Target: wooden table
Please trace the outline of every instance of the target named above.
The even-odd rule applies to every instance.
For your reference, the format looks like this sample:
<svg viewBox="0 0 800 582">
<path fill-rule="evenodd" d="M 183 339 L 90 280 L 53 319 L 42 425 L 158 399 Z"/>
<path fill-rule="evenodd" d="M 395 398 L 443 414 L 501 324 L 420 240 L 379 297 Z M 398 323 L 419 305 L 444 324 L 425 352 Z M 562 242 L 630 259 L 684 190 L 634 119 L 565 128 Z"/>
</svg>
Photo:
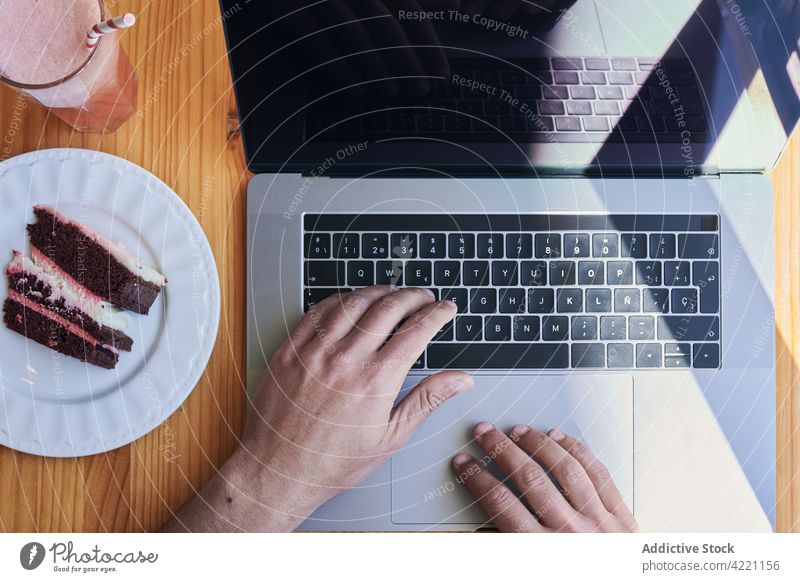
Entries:
<svg viewBox="0 0 800 582">
<path fill-rule="evenodd" d="M 200 220 L 214 252 L 222 286 L 222 320 L 216 347 L 206 372 L 191 396 L 161 427 L 132 444 L 106 454 L 76 459 L 43 459 L 0 448 L 0 531 L 155 531 L 209 479 L 235 448 L 245 415 L 245 306 L 245 185 L 250 176 L 244 164 L 217 0 L 154 2 L 118 1 L 115 12 L 136 11 L 140 22 L 124 35 L 123 43 L 140 77 L 140 113 L 112 136 L 78 135 L 38 106 L 28 104 L 9 88 L 0 88 L 0 132 L 7 143 L 0 144 L 1 158 L 48 147 L 77 147 L 95 149 L 121 156 L 153 172 L 181 195 Z M 796 136 L 773 176 L 777 193 L 776 207 L 778 360 L 778 529 L 800 531 L 800 376 L 797 365 L 800 357 L 800 253 L 797 185 L 800 178 L 800 137 Z M 15 118 L 20 129 L 10 131 Z"/>
</svg>

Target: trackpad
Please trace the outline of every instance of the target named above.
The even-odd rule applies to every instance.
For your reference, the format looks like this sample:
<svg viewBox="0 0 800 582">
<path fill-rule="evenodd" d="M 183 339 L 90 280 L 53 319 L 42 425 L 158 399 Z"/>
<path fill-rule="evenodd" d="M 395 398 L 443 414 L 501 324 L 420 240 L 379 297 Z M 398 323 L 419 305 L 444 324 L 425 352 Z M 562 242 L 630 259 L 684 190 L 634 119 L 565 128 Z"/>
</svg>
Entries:
<svg viewBox="0 0 800 582">
<path fill-rule="evenodd" d="M 477 375 L 474 387 L 448 401 L 435 411 L 400 452 L 391 459 L 392 489 L 392 522 L 400 524 L 484 524 L 487 518 L 463 485 L 457 482 L 450 461 L 458 453 L 464 451 L 481 460 L 486 454 L 473 442 L 472 429 L 480 421 L 489 421 L 505 432 L 522 422 L 543 431 L 556 427 L 581 439 L 609 469 L 629 507 L 633 509 L 633 379 L 624 375 L 608 375 L 596 376 L 575 374 L 570 376 L 544 375 Z M 420 377 L 406 379 L 404 392 L 417 383 Z"/>
</svg>

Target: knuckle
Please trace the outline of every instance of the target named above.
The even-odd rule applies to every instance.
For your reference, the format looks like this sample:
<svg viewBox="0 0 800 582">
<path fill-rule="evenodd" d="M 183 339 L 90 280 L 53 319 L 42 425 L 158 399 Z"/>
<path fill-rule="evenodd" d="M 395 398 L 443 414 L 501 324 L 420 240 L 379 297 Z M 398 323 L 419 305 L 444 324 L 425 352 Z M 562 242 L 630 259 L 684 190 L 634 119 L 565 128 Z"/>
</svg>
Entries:
<svg viewBox="0 0 800 582">
<path fill-rule="evenodd" d="M 588 452 L 588 450 L 584 444 L 580 441 L 576 441 L 569 450 L 571 454 L 577 457 L 585 456 Z"/>
<path fill-rule="evenodd" d="M 360 295 L 354 294 L 350 294 L 343 299 L 341 305 L 345 311 L 358 310 L 363 308 L 366 302 L 365 298 L 361 297 Z"/>
<path fill-rule="evenodd" d="M 501 486 L 494 486 L 485 494 L 484 499 L 485 503 L 490 506 L 496 508 L 501 509 L 509 505 L 511 501 L 511 494 L 509 490 Z"/>
<path fill-rule="evenodd" d="M 519 479 L 521 484 L 528 489 L 540 489 L 546 486 L 549 481 L 548 476 L 542 468 L 537 466 L 526 466 L 520 470 Z"/>
<path fill-rule="evenodd" d="M 422 395 L 423 403 L 423 408 L 426 412 L 430 412 L 437 408 L 444 402 L 444 398 L 435 390 L 425 390 Z"/>
<path fill-rule="evenodd" d="M 584 478 L 582 470 L 578 467 L 572 464 L 568 464 L 560 470 L 558 474 L 558 482 L 564 487 L 577 485 L 583 483 Z"/>
<path fill-rule="evenodd" d="M 381 300 L 379 304 L 379 309 L 385 314 L 393 314 L 398 313 L 401 309 L 401 304 L 397 299 L 390 297 Z"/>
<path fill-rule="evenodd" d="M 607 468 L 600 461 L 595 461 L 586 469 L 600 487 L 610 482 L 612 479 L 611 475 Z"/>
</svg>

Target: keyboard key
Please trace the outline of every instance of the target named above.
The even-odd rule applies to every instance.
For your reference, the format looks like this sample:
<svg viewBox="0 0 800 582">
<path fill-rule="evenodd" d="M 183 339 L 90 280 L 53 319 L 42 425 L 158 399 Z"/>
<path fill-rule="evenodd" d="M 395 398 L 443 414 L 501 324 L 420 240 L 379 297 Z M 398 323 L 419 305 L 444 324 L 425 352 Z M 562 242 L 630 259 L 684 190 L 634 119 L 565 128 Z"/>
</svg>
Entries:
<svg viewBox="0 0 800 582">
<path fill-rule="evenodd" d="M 698 310 L 698 297 L 697 290 L 693 288 L 687 288 L 685 289 L 673 289 L 671 299 L 672 313 L 696 313 Z"/>
<path fill-rule="evenodd" d="M 571 289 L 561 289 L 557 290 L 557 311 L 565 313 L 574 313 L 583 311 L 583 290 L 579 288 L 573 288 Z"/>
<path fill-rule="evenodd" d="M 564 234 L 564 246 L 563 253 L 564 257 L 575 258 L 584 258 L 590 256 L 589 245 L 589 234 Z"/>
<path fill-rule="evenodd" d="M 489 279 L 489 261 L 464 261 L 462 275 L 463 285 L 470 286 L 488 286 L 490 282 Z"/>
<path fill-rule="evenodd" d="M 605 346 L 601 344 L 572 344 L 571 351 L 571 363 L 573 368 L 605 368 Z"/>
<path fill-rule="evenodd" d="M 484 369 L 531 369 L 553 368 L 563 369 L 569 367 L 569 345 L 561 343 L 523 343 L 511 343 L 499 344 L 481 343 L 465 344 L 441 343 L 429 346 L 427 354 L 429 368 Z"/>
<path fill-rule="evenodd" d="M 565 109 L 562 101 L 546 100 L 538 103 L 539 113 L 546 116 L 561 116 L 565 114 Z M 558 129 L 558 122 L 557 127 Z"/>
<path fill-rule="evenodd" d="M 479 234 L 477 237 L 477 257 L 487 259 L 492 258 L 496 259 L 503 258 L 503 236 L 498 234 Z"/>
<path fill-rule="evenodd" d="M 586 289 L 586 312 L 610 312 L 612 308 L 612 295 L 610 289 Z"/>
<path fill-rule="evenodd" d="M 607 118 L 603 117 L 583 117 L 583 124 L 585 131 L 596 131 L 607 132 L 611 130 L 611 127 Z"/>
<path fill-rule="evenodd" d="M 552 66 L 553 70 L 573 70 L 577 71 L 582 69 L 582 62 L 580 58 L 552 58 Z"/>
<path fill-rule="evenodd" d="M 329 234 L 305 234 L 304 238 L 305 254 L 305 258 L 330 258 L 331 254 L 330 250 L 331 238 Z"/>
<path fill-rule="evenodd" d="M 524 289 L 520 288 L 507 288 L 498 290 L 499 300 L 499 311 L 502 313 L 525 313 L 526 309 L 526 293 Z"/>
<path fill-rule="evenodd" d="M 630 233 L 621 235 L 621 256 L 639 259 L 647 258 L 647 235 L 643 233 Z"/>
<path fill-rule="evenodd" d="M 520 266 L 520 284 L 523 286 L 544 286 L 547 282 L 547 264 L 543 261 L 521 261 Z"/>
<path fill-rule="evenodd" d="M 555 305 L 554 294 L 554 289 L 544 288 L 546 289 L 532 289 L 528 290 L 528 313 L 553 313 Z"/>
<path fill-rule="evenodd" d="M 495 288 L 484 288 L 482 289 L 475 289 L 471 290 L 470 301 L 470 313 L 493 313 L 497 311 L 497 296 Z"/>
<path fill-rule="evenodd" d="M 632 340 L 655 340 L 655 319 L 651 316 L 633 316 L 628 319 L 629 329 L 628 337 Z"/>
<path fill-rule="evenodd" d="M 330 296 L 338 293 L 342 293 L 350 289 L 330 288 L 318 288 L 306 288 L 304 291 L 304 312 L 308 312 L 313 307 L 320 302 Z"/>
<path fill-rule="evenodd" d="M 461 263 L 457 261 L 434 261 L 434 282 L 436 286 L 443 287 L 454 286 L 460 284 L 460 275 Z"/>
<path fill-rule="evenodd" d="M 542 86 L 542 95 L 545 100 L 565 100 L 569 98 L 568 90 L 566 86 L 552 85 Z M 541 109 L 542 102 L 539 103 L 541 113 L 545 113 Z"/>
<path fill-rule="evenodd" d="M 663 340 L 692 341 L 719 341 L 719 316 L 689 315 L 681 316 L 658 316 L 658 339 Z"/>
<path fill-rule="evenodd" d="M 643 312 L 652 312 L 667 313 L 669 310 L 669 290 L 661 288 L 647 288 L 642 290 L 643 300 Z"/>
<path fill-rule="evenodd" d="M 621 289 L 616 289 L 614 293 L 614 307 L 616 312 L 640 312 L 640 294 L 638 289 L 632 288 L 623 288 Z"/>
<path fill-rule="evenodd" d="M 678 256 L 682 258 L 711 259 L 717 258 L 719 254 L 719 243 L 717 234 L 707 234 L 680 234 L 678 237 Z"/>
<path fill-rule="evenodd" d="M 593 285 L 604 285 L 604 272 L 603 263 L 599 261 L 580 261 L 578 264 L 578 285 L 588 286 Z"/>
<path fill-rule="evenodd" d="M 467 313 L 469 304 L 468 299 L 468 290 L 463 288 L 441 288 L 441 301 L 448 300 L 453 301 L 457 307 L 457 313 Z"/>
<path fill-rule="evenodd" d="M 511 341 L 511 317 L 507 316 L 490 316 L 485 319 L 484 328 L 484 337 L 485 341 Z"/>
<path fill-rule="evenodd" d="M 340 287 L 345 286 L 345 261 L 305 261 L 305 285 L 311 287 Z"/>
<path fill-rule="evenodd" d="M 622 316 L 602 316 L 600 322 L 601 340 L 627 340 L 626 318 Z"/>
<path fill-rule="evenodd" d="M 700 309 L 701 313 L 719 313 L 719 294 L 720 290 L 719 275 L 719 263 L 711 261 L 695 261 L 692 267 L 692 284 L 699 287 L 700 303 Z"/>
<path fill-rule="evenodd" d="M 607 345 L 607 362 L 609 368 L 633 368 L 633 345 L 625 343 L 616 343 Z"/>
<path fill-rule="evenodd" d="M 605 74 L 601 71 L 587 71 L 581 73 L 581 82 L 586 85 L 604 85 L 606 82 L 606 78 Z"/>
<path fill-rule="evenodd" d="M 468 233 L 463 233 L 459 234 L 450 234 L 448 237 L 448 254 L 449 258 L 458 259 L 467 259 L 474 258 L 475 254 L 475 241 L 474 234 Z"/>
<path fill-rule="evenodd" d="M 412 369 L 421 369 L 425 368 L 425 353 L 423 352 L 415 361 L 412 365 Z"/>
<path fill-rule="evenodd" d="M 662 367 L 662 352 L 661 345 L 656 343 L 636 344 L 636 368 L 658 368 Z"/>
<path fill-rule="evenodd" d="M 691 344 L 685 343 L 668 343 L 664 345 L 665 355 L 672 356 L 690 356 L 692 352 Z"/>
<path fill-rule="evenodd" d="M 413 233 L 406 234 L 391 234 L 391 256 L 395 258 L 408 259 L 416 258 L 417 254 L 417 235 Z"/>
<path fill-rule="evenodd" d="M 665 355 L 664 361 L 665 363 L 665 368 L 675 369 L 678 368 L 691 368 L 691 356 L 673 356 Z"/>
<path fill-rule="evenodd" d="M 375 284 L 374 267 L 374 263 L 370 261 L 349 261 L 347 264 L 347 282 L 350 287 L 363 287 Z"/>
<path fill-rule="evenodd" d="M 433 342 L 452 341 L 454 338 L 454 326 L 453 321 L 449 321 L 434 336 L 432 340 Z"/>
<path fill-rule="evenodd" d="M 542 318 L 541 327 L 541 333 L 543 341 L 563 341 L 568 339 L 570 329 L 569 318 L 565 316 L 546 316 Z"/>
<path fill-rule="evenodd" d="M 607 266 L 608 274 L 607 279 L 609 285 L 633 285 L 633 276 L 634 266 L 631 261 L 608 261 Z"/>
<path fill-rule="evenodd" d="M 575 263 L 570 261 L 551 261 L 549 264 L 549 277 L 550 285 L 554 286 L 571 285 L 575 285 L 576 278 L 575 273 Z"/>
<path fill-rule="evenodd" d="M 690 263 L 687 261 L 665 261 L 664 266 L 664 281 L 667 286 L 688 286 L 691 284 L 690 269 Z"/>
<path fill-rule="evenodd" d="M 611 58 L 611 62 L 612 68 L 616 71 L 634 71 L 638 70 L 637 64 L 634 58 L 629 58 L 621 57 Z"/>
<path fill-rule="evenodd" d="M 590 101 L 568 101 L 566 104 L 566 113 L 569 115 L 593 115 L 592 106 Z"/>
<path fill-rule="evenodd" d="M 694 368 L 718 368 L 720 365 L 720 351 L 719 344 L 711 343 L 705 343 L 701 344 L 694 344 L 693 349 L 693 362 Z"/>
<path fill-rule="evenodd" d="M 563 132 L 578 132 L 582 130 L 580 119 L 575 117 L 555 117 L 555 127 L 558 131 Z M 564 114 L 563 113 L 555 114 L 558 115 Z"/>
<path fill-rule="evenodd" d="M 538 258 L 561 258 L 561 236 L 558 234 L 537 234 L 535 237 L 535 256 Z"/>
<path fill-rule="evenodd" d="M 599 234 L 594 234 L 592 238 L 593 248 L 593 256 L 598 258 L 617 257 L 618 255 L 618 238 L 616 233 L 601 233 Z"/>
<path fill-rule="evenodd" d="M 377 261 L 376 266 L 376 284 L 383 285 L 392 285 L 399 286 L 403 285 L 404 278 L 403 265 L 402 261 L 390 261 Z"/>
<path fill-rule="evenodd" d="M 455 335 L 457 341 L 469 341 L 469 342 L 482 340 L 483 322 L 481 316 L 456 316 L 455 321 Z"/>
<path fill-rule="evenodd" d="M 596 95 L 594 87 L 590 86 L 579 86 L 578 85 L 570 87 L 569 91 L 571 99 L 580 100 L 588 100 L 595 99 Z"/>
<path fill-rule="evenodd" d="M 579 76 L 577 72 L 567 71 L 555 71 L 553 74 L 553 79 L 556 84 L 563 85 L 578 85 L 580 82 Z"/>
<path fill-rule="evenodd" d="M 371 233 L 362 235 L 362 258 L 388 258 L 388 250 L 389 238 L 387 234 L 375 233 Z"/>
<path fill-rule="evenodd" d="M 592 71 L 594 70 L 605 71 L 610 69 L 610 63 L 607 58 L 599 57 L 590 57 L 584 59 L 585 67 L 588 70 Z"/>
<path fill-rule="evenodd" d="M 609 84 L 614 85 L 623 85 L 627 86 L 632 85 L 632 76 L 630 72 L 611 71 L 607 73 L 607 79 Z"/>
<path fill-rule="evenodd" d="M 618 86 L 601 86 L 597 88 L 597 95 L 599 99 L 604 100 L 623 100 L 623 94 L 622 89 Z"/>
<path fill-rule="evenodd" d="M 513 318 L 513 336 L 515 341 L 535 341 L 539 339 L 539 318 L 535 316 L 518 315 Z"/>
<path fill-rule="evenodd" d="M 597 318 L 593 316 L 573 316 L 571 323 L 571 339 L 581 341 L 596 340 L 598 335 L 598 325 Z"/>
<path fill-rule="evenodd" d="M 432 283 L 432 265 L 430 261 L 408 261 L 405 266 L 405 285 L 410 286 L 430 286 Z"/>
<path fill-rule="evenodd" d="M 334 258 L 359 258 L 360 254 L 359 235 L 352 233 L 338 233 L 333 235 L 333 252 Z"/>
<path fill-rule="evenodd" d="M 533 238 L 531 234 L 527 233 L 522 233 L 518 234 L 510 234 L 506 235 L 506 258 L 523 259 L 529 259 L 533 257 Z"/>
<path fill-rule="evenodd" d="M 429 258 L 433 259 L 440 258 L 445 258 L 446 254 L 445 244 L 446 245 L 444 234 L 422 234 L 419 239 L 419 256 L 422 258 Z"/>
<path fill-rule="evenodd" d="M 662 266 L 661 262 L 655 261 L 636 261 L 636 284 L 641 285 L 656 286 L 660 286 L 663 284 L 662 279 Z"/>
<path fill-rule="evenodd" d="M 518 277 L 517 273 L 518 263 L 515 261 L 492 261 L 491 266 L 491 278 L 493 286 L 501 287 L 518 285 Z"/>
<path fill-rule="evenodd" d="M 620 109 L 618 104 L 614 101 L 599 101 L 595 103 L 594 111 L 596 115 L 612 116 L 616 116 L 620 114 Z"/>
<path fill-rule="evenodd" d="M 657 258 L 661 259 L 666 258 L 675 258 L 676 247 L 675 236 L 672 234 L 650 234 L 650 258 Z"/>
</svg>

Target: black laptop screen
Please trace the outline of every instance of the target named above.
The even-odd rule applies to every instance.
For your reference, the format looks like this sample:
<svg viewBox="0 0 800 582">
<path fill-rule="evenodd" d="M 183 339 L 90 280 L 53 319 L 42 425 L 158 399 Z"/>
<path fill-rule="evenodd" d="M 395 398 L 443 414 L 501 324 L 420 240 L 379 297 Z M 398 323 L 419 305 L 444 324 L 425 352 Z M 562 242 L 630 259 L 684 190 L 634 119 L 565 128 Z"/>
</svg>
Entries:
<svg viewBox="0 0 800 582">
<path fill-rule="evenodd" d="M 481 174 L 577 166 L 605 157 L 610 164 L 631 164 L 640 155 L 653 167 L 680 157 L 681 146 L 689 142 L 703 148 L 714 140 L 698 58 L 679 53 L 662 58 L 607 56 L 592 0 L 538 3 L 548 8 L 533 8 L 531 3 L 508 0 L 486 0 L 483 7 L 466 11 L 450 0 L 403 1 L 399 0 L 294 0 L 287 2 L 238 2 L 222 0 L 222 10 L 248 162 L 256 171 L 297 171 L 335 174 L 354 171 L 456 171 L 467 168 Z M 714 27 L 716 8 L 703 25 Z"/>
</svg>

